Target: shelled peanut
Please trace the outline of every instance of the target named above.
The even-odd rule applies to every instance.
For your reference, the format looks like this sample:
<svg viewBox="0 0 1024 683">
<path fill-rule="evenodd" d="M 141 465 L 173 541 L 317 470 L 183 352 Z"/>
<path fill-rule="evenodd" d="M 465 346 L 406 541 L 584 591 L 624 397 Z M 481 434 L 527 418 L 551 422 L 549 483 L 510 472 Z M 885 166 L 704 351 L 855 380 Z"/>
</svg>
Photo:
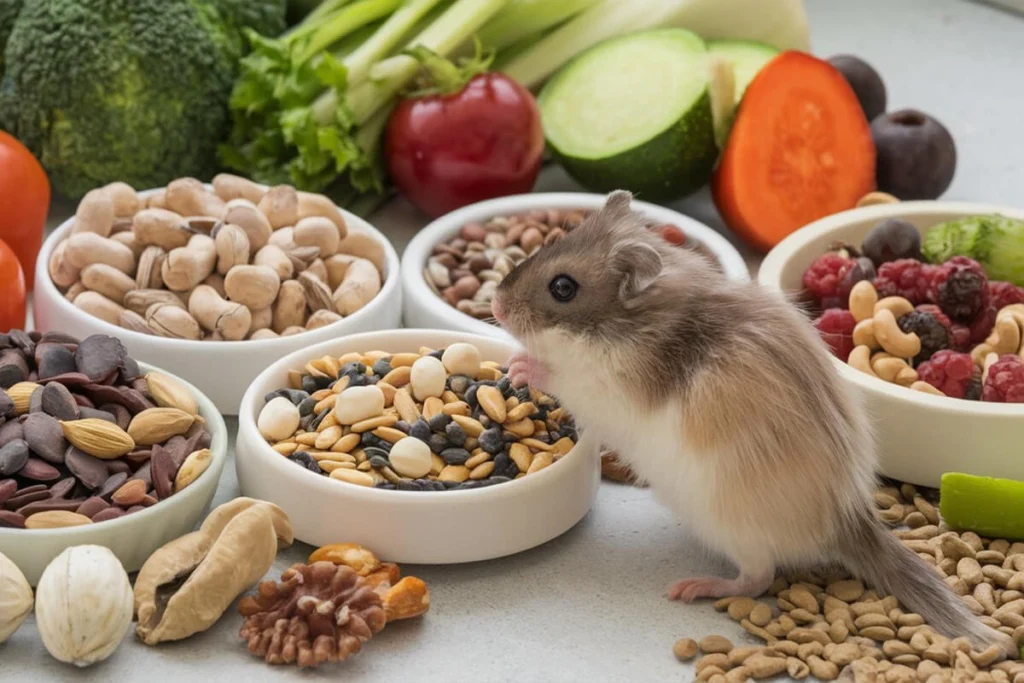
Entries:
<svg viewBox="0 0 1024 683">
<path fill-rule="evenodd" d="M 286 336 L 328 325 L 358 311 L 380 292 L 385 264 L 383 244 L 362 227 L 350 225 L 329 198 L 283 185 L 266 188 L 241 177 L 222 174 L 214 178 L 212 192 L 197 179 L 181 178 L 145 198 L 125 183 L 114 183 L 89 192 L 80 202 L 68 237 L 57 245 L 49 259 L 49 274 L 55 285 L 78 308 L 109 323 L 142 333 L 192 340 L 243 340 Z"/>
<path fill-rule="evenodd" d="M 885 683 L 901 681 L 936 683 L 976 681 L 1024 683 L 1024 662 L 1007 658 L 1005 652 L 995 645 L 981 651 L 973 650 L 965 638 L 948 638 L 935 632 L 920 615 L 904 610 L 895 597 L 884 595 L 843 573 L 822 574 L 806 573 L 777 578 L 769 592 L 774 599 L 755 600 L 747 597 L 727 597 L 715 603 L 715 609 L 726 613 L 750 634 L 766 643 L 762 646 L 737 646 L 722 636 L 709 636 L 699 641 L 684 638 L 677 641 L 672 651 L 683 662 L 696 658 L 696 680 L 724 683 L 780 677 L 799 680 L 812 676 L 820 680 L 846 680 Z M 893 533 L 944 577 L 945 581 L 981 621 L 1009 636 L 1018 647 L 1024 642 L 1024 544 L 1001 539 L 984 539 L 971 532 L 958 533 L 945 528 L 928 493 L 908 484 L 880 488 L 874 497 L 882 520 L 897 528 Z"/>
</svg>

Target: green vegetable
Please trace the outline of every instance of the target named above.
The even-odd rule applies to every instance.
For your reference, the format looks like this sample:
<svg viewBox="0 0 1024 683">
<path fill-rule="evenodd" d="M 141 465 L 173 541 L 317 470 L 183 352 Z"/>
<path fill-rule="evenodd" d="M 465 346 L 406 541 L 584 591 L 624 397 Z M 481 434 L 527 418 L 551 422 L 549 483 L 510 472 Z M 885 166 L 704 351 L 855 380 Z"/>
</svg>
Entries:
<svg viewBox="0 0 1024 683">
<path fill-rule="evenodd" d="M 1024 482 L 956 473 L 947 473 L 942 476 L 940 491 L 940 512 L 943 519 L 952 529 L 973 531 L 984 537 L 1011 539 L 1024 539 Z"/>
<path fill-rule="evenodd" d="M 749 84 L 764 65 L 779 53 L 778 49 L 770 45 L 758 42 L 738 40 L 718 40 L 708 42 L 708 50 L 714 55 L 724 58 L 733 68 L 735 80 L 735 104 L 738 105 Z"/>
<path fill-rule="evenodd" d="M 5 78 L 0 93 L 0 125 L 20 139 L 40 159 L 56 190 L 75 199 L 93 187 L 121 179 L 139 188 L 158 186 L 180 176 L 210 177 L 219 169 L 215 150 L 230 128 L 227 100 L 245 40 L 238 28 L 250 20 L 273 29 L 282 19 L 274 20 L 274 7 L 283 18 L 283 0 L 65 0 L 33 0 L 27 3 L 16 21 L 7 45 Z"/>
<path fill-rule="evenodd" d="M 926 233 L 922 246 L 922 253 L 929 262 L 941 263 L 956 255 L 968 256 L 982 264 L 990 280 L 1005 280 L 1024 287 L 1024 221 L 999 215 L 985 215 L 950 221 L 933 227 Z"/>
<path fill-rule="evenodd" d="M 609 40 L 584 53 L 552 79 L 538 98 L 545 134 L 551 149 L 569 173 L 590 190 L 605 192 L 620 188 L 630 189 L 643 198 L 658 201 L 678 198 L 700 188 L 710 177 L 717 155 L 713 126 L 707 49 L 700 37 L 682 29 L 660 29 Z"/>
<path fill-rule="evenodd" d="M 523 51 L 501 68 L 504 73 L 530 88 L 539 86 L 565 63 L 603 40 L 653 28 L 668 27 L 685 28 L 707 39 L 733 39 L 763 42 L 781 49 L 809 50 L 808 28 L 802 0 L 602 0 L 544 35 L 531 47 Z"/>
<path fill-rule="evenodd" d="M 13 28 L 14 22 L 24 3 L 24 0 L 0 0 L 0 78 L 2 78 L 4 71 L 4 47 Z"/>
</svg>

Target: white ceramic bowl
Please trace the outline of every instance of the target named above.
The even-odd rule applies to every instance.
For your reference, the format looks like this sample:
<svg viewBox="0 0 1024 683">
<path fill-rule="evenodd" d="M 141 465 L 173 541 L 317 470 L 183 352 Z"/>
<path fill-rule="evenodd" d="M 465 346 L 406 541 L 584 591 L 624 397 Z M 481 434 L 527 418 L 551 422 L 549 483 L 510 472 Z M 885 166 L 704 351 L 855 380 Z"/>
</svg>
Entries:
<svg viewBox="0 0 1024 683">
<path fill-rule="evenodd" d="M 455 330 L 510 340 L 511 336 L 501 328 L 481 321 L 456 309 L 435 293 L 425 281 L 423 271 L 434 246 L 455 236 L 463 225 L 472 222 L 483 222 L 496 216 L 510 215 L 538 209 L 600 209 L 606 201 L 606 195 L 587 193 L 535 193 L 492 199 L 467 206 L 440 217 L 421 230 L 407 246 L 402 256 L 403 321 L 406 326 Z M 673 224 L 682 229 L 688 238 L 700 243 L 715 255 L 728 278 L 746 281 L 750 276 L 744 260 L 737 250 L 719 233 L 698 221 L 665 207 L 634 200 L 631 206 L 657 222 Z"/>
<path fill-rule="evenodd" d="M 228 434 L 223 418 L 212 402 L 193 385 L 181 379 L 195 394 L 201 415 L 212 438 L 210 449 L 213 457 L 210 466 L 197 480 L 183 490 L 147 509 L 109 521 L 75 527 L 39 530 L 0 528 L 0 552 L 14 562 L 32 585 L 36 584 L 46 566 L 66 548 L 81 545 L 99 545 L 109 547 L 129 573 L 138 571 L 146 560 L 156 549 L 192 530 L 208 508 L 217 488 L 227 457 Z M 139 362 L 142 371 L 156 370 L 167 373 L 163 369 Z"/>
<path fill-rule="evenodd" d="M 237 414 L 242 395 L 254 378 L 270 364 L 291 352 L 325 340 L 365 331 L 399 327 L 401 320 L 401 289 L 399 285 L 399 260 L 396 252 L 385 236 L 361 218 L 341 209 L 347 223 L 371 232 L 384 246 L 386 258 L 386 275 L 379 294 L 363 308 L 340 321 L 298 335 L 262 340 L 201 342 L 148 335 L 112 325 L 77 308 L 63 296 L 49 277 L 48 264 L 52 251 L 69 233 L 73 218 L 62 223 L 46 240 L 37 259 L 33 312 L 36 328 L 42 331 L 58 330 L 82 338 L 98 333 L 119 337 L 134 358 L 157 363 L 169 371 L 192 381 L 209 397 L 220 412 L 227 415 Z M 154 189 L 139 194 L 151 194 Z"/>
<path fill-rule="evenodd" d="M 834 358 L 835 365 L 843 378 L 858 390 L 866 403 L 875 430 L 883 474 L 897 479 L 920 485 L 938 487 L 943 473 L 954 471 L 986 476 L 1024 479 L 1024 460 L 1021 456 L 1021 445 L 1024 441 L 1024 405 L 970 401 L 926 394 L 872 377 Z M 867 207 L 840 213 L 817 221 L 790 235 L 771 251 L 761 265 L 758 277 L 761 284 L 791 292 L 800 292 L 804 270 L 836 240 L 859 246 L 873 226 L 885 218 L 901 218 L 913 224 L 923 233 L 930 227 L 942 222 L 974 215 L 999 213 L 1024 220 L 1024 210 L 990 205 L 935 201 L 919 201 Z"/>
<path fill-rule="evenodd" d="M 315 546 L 349 541 L 364 545 L 390 561 L 419 564 L 443 564 L 485 560 L 524 551 L 557 537 L 576 524 L 591 507 L 601 478 L 597 444 L 583 436 L 581 442 L 558 462 L 524 478 L 486 488 L 440 492 L 413 492 L 370 488 L 341 482 L 306 470 L 276 453 L 256 430 L 256 419 L 268 392 L 287 386 L 288 369 L 301 369 L 310 360 L 328 354 L 335 356 L 354 351 L 382 350 L 395 353 L 417 351 L 422 345 L 437 348 L 459 341 L 475 343 L 485 360 L 504 361 L 517 349 L 512 343 L 492 338 L 447 331 L 410 329 L 361 334 L 328 342 L 288 355 L 261 374 L 245 394 L 240 415 L 236 454 L 236 468 L 243 495 L 274 502 L 289 514 L 296 538 Z"/>
</svg>

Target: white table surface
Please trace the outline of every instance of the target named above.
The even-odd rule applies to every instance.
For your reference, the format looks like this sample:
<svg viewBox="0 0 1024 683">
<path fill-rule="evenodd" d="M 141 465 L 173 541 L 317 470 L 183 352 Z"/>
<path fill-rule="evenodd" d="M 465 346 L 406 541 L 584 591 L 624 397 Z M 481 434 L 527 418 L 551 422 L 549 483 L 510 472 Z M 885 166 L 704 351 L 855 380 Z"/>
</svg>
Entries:
<svg viewBox="0 0 1024 683">
<path fill-rule="evenodd" d="M 349 662 L 302 674 L 290 667 L 272 668 L 249 654 L 237 634 L 241 619 L 232 608 L 212 630 L 180 643 L 148 648 L 130 635 L 111 659 L 82 672 L 56 662 L 45 652 L 31 617 L 0 650 L 0 682 L 9 683 L 64 680 L 87 681 L 303 680 L 339 678 L 363 682 L 554 682 L 689 681 L 694 674 L 674 659 L 670 648 L 677 637 L 722 633 L 738 641 L 747 639 L 738 627 L 706 605 L 688 606 L 667 601 L 662 594 L 671 582 L 686 575 L 732 571 L 686 538 L 679 524 L 643 490 L 604 483 L 592 512 L 569 533 L 539 548 L 505 559 L 459 566 L 402 567 L 428 582 L 432 598 L 431 612 L 421 620 L 390 625 Z M 936 116 L 949 127 L 958 145 L 960 163 L 947 198 L 1021 205 L 1024 195 L 1024 18 L 965 0 L 807 0 L 814 51 L 821 56 L 847 51 L 864 57 L 881 71 L 889 88 L 890 109 L 913 105 Z M 424 221 L 408 204 L 396 199 L 373 219 L 402 248 Z M 699 220 L 722 227 L 705 192 L 676 205 Z M 547 169 L 538 190 L 572 190 L 578 188 L 557 169 Z M 239 495 L 232 460 L 225 469 L 215 505 Z M 305 560 L 310 548 L 300 545 L 281 553 L 270 575 L 274 577 L 293 562 Z M 69 211 L 67 205 L 54 206 L 54 222 Z M 744 251 L 753 266 L 757 255 Z"/>
</svg>

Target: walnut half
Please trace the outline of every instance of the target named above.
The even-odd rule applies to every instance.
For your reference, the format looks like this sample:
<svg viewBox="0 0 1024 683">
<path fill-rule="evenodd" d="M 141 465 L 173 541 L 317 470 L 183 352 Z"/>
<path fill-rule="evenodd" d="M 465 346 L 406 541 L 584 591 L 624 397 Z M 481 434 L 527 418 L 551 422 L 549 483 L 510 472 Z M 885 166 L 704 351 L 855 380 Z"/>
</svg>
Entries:
<svg viewBox="0 0 1024 683">
<path fill-rule="evenodd" d="M 257 595 L 243 598 L 238 609 L 245 618 L 239 635 L 247 640 L 249 652 L 263 657 L 268 664 L 296 663 L 301 667 L 315 667 L 324 662 L 341 661 L 358 652 L 363 644 L 384 627 L 386 618 L 380 595 L 350 567 L 323 561 L 310 564 L 296 564 L 281 574 L 281 582 L 267 581 L 260 583 Z"/>
</svg>

